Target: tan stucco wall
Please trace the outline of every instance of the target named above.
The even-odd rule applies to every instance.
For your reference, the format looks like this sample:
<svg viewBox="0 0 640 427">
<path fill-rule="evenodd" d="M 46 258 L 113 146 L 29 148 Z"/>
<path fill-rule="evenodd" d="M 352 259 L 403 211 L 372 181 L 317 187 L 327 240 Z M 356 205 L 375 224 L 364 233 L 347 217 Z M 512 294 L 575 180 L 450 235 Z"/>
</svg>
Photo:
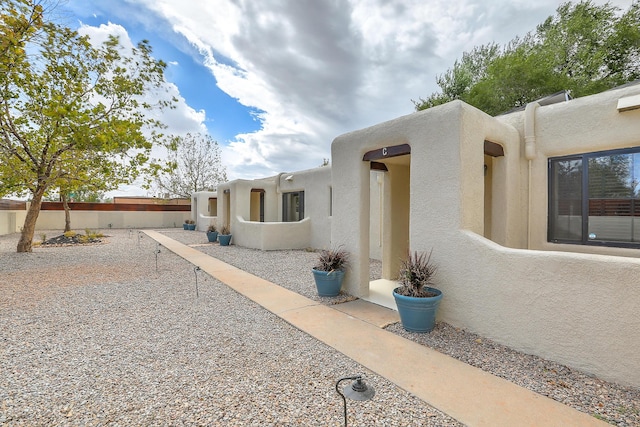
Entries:
<svg viewBox="0 0 640 427">
<path fill-rule="evenodd" d="M 330 246 L 330 237 L 331 219 L 329 215 L 331 203 L 331 167 L 323 167 L 292 173 L 282 173 L 276 176 L 259 180 L 236 180 L 219 186 L 218 194 L 228 190 L 228 197 L 222 199 L 218 198 L 219 223 L 224 223 L 227 209 L 232 230 L 234 244 L 246 247 L 266 250 L 275 249 L 326 248 Z M 294 223 L 290 222 L 282 222 L 282 193 L 304 190 L 305 194 L 304 206 L 305 220 Z M 265 191 L 265 222 L 254 221 L 260 215 L 257 210 L 258 193 L 251 193 L 251 189 L 260 189 Z M 227 208 L 226 204 L 227 198 L 231 202 Z"/>
<path fill-rule="evenodd" d="M 370 221 L 369 163 L 361 160 L 365 152 L 404 143 L 411 145 L 409 238 L 411 250 L 432 251 L 439 270 L 438 283 L 444 294 L 439 317 L 450 324 L 468 329 L 519 350 L 568 364 L 606 379 L 640 386 L 640 369 L 640 287 L 636 286 L 640 271 L 640 259 L 595 254 L 563 253 L 543 241 L 546 231 L 546 160 L 537 157 L 532 163 L 532 226 L 530 232 L 537 244 L 548 251 L 526 251 L 528 230 L 528 162 L 524 157 L 524 144 L 519 129 L 522 120 L 491 117 L 460 101 L 444 105 L 340 136 L 332 144 L 334 195 L 332 238 L 333 244 L 342 244 L 353 255 L 352 266 L 344 281 L 348 292 L 365 297 L 368 292 L 368 257 Z M 611 132 L 596 130 L 584 146 L 577 140 L 585 138 L 590 126 L 605 126 L 597 111 L 567 114 L 556 107 L 547 115 L 545 106 L 537 110 L 537 124 L 553 119 L 556 130 L 547 129 L 547 124 L 535 127 L 540 134 L 540 147 L 558 147 L 565 139 L 557 136 L 576 133 L 570 149 L 554 149 L 556 153 L 574 150 L 591 151 L 597 140 L 610 142 L 607 148 L 633 145 L 640 132 L 640 119 L 632 123 L 620 113 L 601 113 L 618 124 L 608 126 Z M 506 155 L 495 159 L 491 176 L 491 237 L 501 245 L 485 238 L 485 207 L 484 140 L 500 144 Z M 614 95 L 606 94 L 603 99 L 582 100 L 594 110 L 617 103 Z M 636 131 L 614 130 L 613 126 L 633 127 Z M 581 120 L 577 127 L 567 120 Z"/>
<path fill-rule="evenodd" d="M 530 248 L 535 249 L 593 253 L 636 257 L 640 257 L 640 251 L 633 249 L 557 244 L 547 242 L 548 178 L 548 158 L 553 157 L 640 146 L 640 109 L 620 112 L 616 108 L 619 99 L 640 94 L 640 84 L 573 100 L 569 102 L 540 107 L 535 110 L 536 157 L 532 160 L 531 177 L 532 186 L 531 197 L 531 235 Z M 521 112 L 496 118 L 512 125 L 524 136 L 525 112 Z M 526 185 L 528 162 L 521 157 L 522 180 L 525 185 L 521 186 L 520 197 L 526 207 L 528 194 Z"/>
<path fill-rule="evenodd" d="M 191 217 L 191 212 L 149 212 L 137 211 L 133 212 L 125 211 L 71 211 L 71 228 L 78 230 L 82 230 L 86 228 L 93 229 L 107 230 L 111 228 L 121 229 L 122 228 L 162 228 L 181 227 L 185 220 Z M 64 229 L 65 220 L 64 217 L 64 211 L 41 211 L 36 222 L 36 230 Z M 23 227 L 24 219 L 19 223 L 19 227 Z"/>
<path fill-rule="evenodd" d="M 214 225 L 218 228 L 218 220 L 217 215 L 214 215 L 210 212 L 209 199 L 219 197 L 217 192 L 202 191 L 204 192 L 199 192 L 193 193 L 191 199 L 192 212 L 191 219 L 196 220 L 196 230 L 206 231 L 209 225 Z"/>
<path fill-rule="evenodd" d="M 306 247 L 316 248 L 329 248 L 331 245 L 330 237 L 331 221 L 330 214 L 331 200 L 331 167 L 320 167 L 312 169 L 291 173 L 282 174 L 279 179 L 280 180 L 279 207 L 279 220 L 282 220 L 282 193 L 297 191 L 304 191 L 304 216 L 310 220 L 309 231 L 309 239 Z M 293 177 L 289 180 L 285 179 L 290 176 Z"/>
<path fill-rule="evenodd" d="M 244 247 L 265 250 L 300 249 L 304 249 L 309 247 L 309 239 L 312 222 L 309 217 L 297 222 L 259 222 L 247 221 L 238 217 L 235 230 L 241 230 L 234 233 L 234 239 L 237 234 L 240 238 L 233 243 Z"/>
<path fill-rule="evenodd" d="M 439 314 L 440 319 L 488 337 L 513 348 L 567 364 L 610 380 L 640 387 L 640 289 L 637 285 L 640 269 L 640 250 L 547 243 L 548 157 L 640 146 L 640 109 L 620 112 L 616 109 L 620 98 L 634 98 L 640 94 L 640 84 L 570 101 L 493 118 L 461 101 L 457 101 L 339 136 L 332 142 L 332 167 L 282 174 L 271 178 L 265 196 L 267 225 L 250 221 L 250 188 L 257 183 L 235 181 L 220 187 L 231 190 L 225 206 L 218 207 L 242 234 L 235 243 L 258 248 L 277 248 L 342 246 L 353 255 L 345 281 L 346 291 L 358 296 L 368 296 L 369 257 L 383 259 L 383 277 L 392 278 L 397 270 L 397 262 L 409 249 L 424 252 L 432 250 L 439 270 L 438 285 L 445 294 Z M 305 190 L 305 220 L 295 224 L 278 222 L 282 216 L 282 192 Z M 387 165 L 388 173 L 372 172 L 362 156 L 367 152 L 403 144 L 411 145 L 410 157 L 378 160 Z M 492 157 L 484 154 L 485 141 L 500 145 L 505 156 Z M 533 128 L 534 150 L 525 149 L 525 131 Z M 333 187 L 333 217 L 328 211 Z"/>
<path fill-rule="evenodd" d="M 10 234 L 20 232 L 21 229 L 26 217 L 26 210 L 4 210 L 0 212 L 0 235 Z"/>
</svg>

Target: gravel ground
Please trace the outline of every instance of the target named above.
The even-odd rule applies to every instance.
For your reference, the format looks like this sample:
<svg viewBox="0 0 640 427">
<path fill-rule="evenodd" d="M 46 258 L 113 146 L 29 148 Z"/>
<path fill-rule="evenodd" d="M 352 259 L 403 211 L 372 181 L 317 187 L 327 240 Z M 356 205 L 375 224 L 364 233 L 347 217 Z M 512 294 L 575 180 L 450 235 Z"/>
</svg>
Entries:
<svg viewBox="0 0 640 427">
<path fill-rule="evenodd" d="M 350 426 L 457 426 L 461 424 L 292 326 L 202 272 L 198 273 L 199 298 L 195 297 L 195 272 L 191 264 L 162 248 L 155 265 L 156 244 L 146 236 L 140 239 L 124 230 L 111 230 L 103 243 L 89 246 L 37 247 L 29 254 L 14 253 L 18 235 L 0 236 L 0 426 L 168 425 L 175 426 L 338 426 L 343 424 L 343 402 L 334 389 L 337 378 L 361 373 L 377 391 L 373 401 L 348 403 Z M 273 265 L 265 264 L 267 270 L 273 272 Z"/>
<path fill-rule="evenodd" d="M 618 426 L 640 426 L 640 390 L 606 382 L 560 364 L 534 356 L 520 353 L 470 332 L 440 322 L 429 335 L 406 332 L 399 323 L 389 326 L 387 330 L 415 342 L 428 346 L 448 355 L 567 405 Z M 317 258 L 317 253 L 299 250 L 279 251 L 261 251 L 233 246 L 221 247 L 217 244 L 207 244 L 204 233 L 164 231 L 167 235 L 183 243 L 191 245 L 203 252 L 278 284 L 314 300 L 329 304 L 347 301 L 354 298 L 342 293 L 338 298 L 323 298 L 316 295 L 314 281 L 309 271 Z M 372 261 L 371 268 L 372 279 L 380 277 L 381 267 L 380 262 Z"/>
<path fill-rule="evenodd" d="M 288 425 L 343 425 L 342 403 L 334 388 L 337 378 L 360 373 L 377 389 L 373 401 L 349 403 L 349 425 L 404 426 L 455 426 L 459 423 L 323 344 L 310 337 L 205 274 L 199 273 L 199 298 L 195 298 L 195 274 L 192 265 L 161 247 L 156 271 L 155 241 L 124 230 L 112 230 L 101 245 L 36 248 L 32 254 L 15 254 L 18 235 L 0 237 L 0 425 Z M 618 386 L 533 356 L 522 354 L 441 322 L 431 334 L 414 334 L 404 331 L 398 323 L 387 330 L 452 356 L 618 426 L 640 426 L 640 390 Z M 318 298 L 310 272 L 317 254 L 304 251 L 261 251 L 207 243 L 203 232 L 163 230 L 168 236 L 236 266 L 322 303 L 331 304 L 354 299 L 346 293 L 337 298 Z M 372 263 L 373 277 L 379 274 L 379 264 Z"/>
</svg>

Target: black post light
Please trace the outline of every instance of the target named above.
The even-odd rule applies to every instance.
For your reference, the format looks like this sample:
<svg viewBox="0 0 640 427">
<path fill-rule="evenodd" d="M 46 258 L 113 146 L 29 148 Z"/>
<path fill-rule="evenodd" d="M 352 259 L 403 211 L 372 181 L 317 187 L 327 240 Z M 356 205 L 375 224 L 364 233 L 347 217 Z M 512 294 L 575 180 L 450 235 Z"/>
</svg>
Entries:
<svg viewBox="0 0 640 427">
<path fill-rule="evenodd" d="M 198 276 L 197 272 L 201 270 L 202 269 L 198 266 L 196 266 L 195 268 L 194 266 L 195 281 L 196 297 L 199 298 L 198 285 Z"/>
<path fill-rule="evenodd" d="M 158 243 L 156 243 L 155 258 L 156 272 L 158 272 L 158 255 L 161 251 L 160 249 L 161 245 Z"/>
<path fill-rule="evenodd" d="M 375 390 L 372 386 L 368 386 L 363 380 L 361 375 L 356 375 L 358 376 L 344 377 L 336 381 L 336 392 L 342 397 L 344 406 L 344 425 L 347 426 L 347 409 L 346 398 L 357 401 L 364 401 L 372 399 L 375 394 Z M 339 385 L 341 382 L 346 380 L 352 380 L 353 382 L 343 388 L 343 391 L 340 390 Z"/>
</svg>

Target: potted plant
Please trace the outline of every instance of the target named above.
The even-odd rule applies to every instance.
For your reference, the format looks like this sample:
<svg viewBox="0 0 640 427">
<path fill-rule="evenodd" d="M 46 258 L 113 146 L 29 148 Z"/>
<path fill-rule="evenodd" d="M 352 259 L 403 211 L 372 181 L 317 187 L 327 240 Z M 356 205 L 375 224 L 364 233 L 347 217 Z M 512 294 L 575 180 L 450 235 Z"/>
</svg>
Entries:
<svg viewBox="0 0 640 427">
<path fill-rule="evenodd" d="M 226 226 L 223 226 L 218 236 L 218 239 L 221 246 L 228 246 L 230 243 L 232 236 L 230 231 L 230 227 Z"/>
<path fill-rule="evenodd" d="M 341 288 L 349 258 L 349 253 L 339 248 L 331 250 L 322 250 L 319 255 L 317 263 L 312 269 L 317 290 L 319 296 L 333 297 L 338 295 Z"/>
<path fill-rule="evenodd" d="M 437 267 L 431 262 L 431 251 L 427 254 L 414 252 L 412 257 L 410 252 L 402 262 L 399 273 L 399 280 L 400 286 L 394 289 L 393 294 L 404 329 L 413 332 L 430 332 L 435 326 L 435 320 L 436 312 L 442 296 L 442 292 L 432 286 Z"/>
<path fill-rule="evenodd" d="M 185 220 L 184 229 L 189 230 L 195 230 L 196 226 L 195 220 L 190 219 L 186 219 L 188 220 Z"/>
<path fill-rule="evenodd" d="M 212 224 L 208 226 L 206 233 L 209 242 L 216 242 L 218 236 L 218 232 L 215 226 L 215 225 Z"/>
</svg>

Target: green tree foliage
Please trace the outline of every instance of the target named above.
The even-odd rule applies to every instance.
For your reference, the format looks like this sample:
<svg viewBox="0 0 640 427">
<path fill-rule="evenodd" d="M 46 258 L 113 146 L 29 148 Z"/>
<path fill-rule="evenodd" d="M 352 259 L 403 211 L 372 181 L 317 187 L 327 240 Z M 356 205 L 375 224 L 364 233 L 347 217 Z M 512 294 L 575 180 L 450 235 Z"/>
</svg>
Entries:
<svg viewBox="0 0 640 427">
<path fill-rule="evenodd" d="M 588 184 L 589 198 L 629 198 L 635 196 L 635 183 L 632 175 L 633 165 L 632 163 L 633 159 L 632 155 L 626 154 L 597 157 L 589 159 L 588 170 L 589 177 Z"/>
<path fill-rule="evenodd" d="M 596 5 L 590 0 L 575 3 L 564 3 L 534 31 L 521 38 L 517 38 L 501 49 L 494 44 L 474 48 L 470 53 L 464 53 L 462 59 L 437 79 L 441 92 L 415 102 L 416 110 L 421 110 L 453 100 L 460 99 L 490 114 L 498 114 L 559 91 L 569 90 L 573 98 L 593 94 L 640 78 L 640 0 L 634 0 L 628 10 L 624 12 L 611 4 Z"/>
<path fill-rule="evenodd" d="M 27 42 L 33 38 L 33 37 L 42 26 L 43 22 L 42 18 L 43 10 L 43 6 L 32 0 L 3 0 L 0 4 L 0 83 L 11 74 L 10 71 L 20 66 L 26 59 L 26 52 L 25 47 Z"/>
<path fill-rule="evenodd" d="M 99 46 L 93 46 L 88 39 L 69 29 L 51 22 L 43 22 L 37 41 L 26 39 L 24 49 L 30 54 L 13 63 L 0 84 L 0 197 L 7 194 L 30 194 L 31 202 L 17 248 L 18 252 L 30 252 L 36 222 L 44 195 L 54 190 L 69 191 L 83 186 L 103 190 L 134 179 L 147 167 L 152 143 L 161 141 L 161 124 L 146 114 L 150 109 L 171 106 L 174 100 L 162 93 L 164 62 L 153 59 L 150 45 L 145 40 L 132 49 L 125 49 L 116 37 L 111 37 Z M 2 28 L 12 27 L 16 14 L 3 14 Z M 142 100 L 152 90 L 156 100 L 153 105 Z M 29 1 L 14 0 L 16 4 L 31 5 Z M 94 184 L 100 181 L 102 185 L 96 188 Z"/>
<path fill-rule="evenodd" d="M 486 77 L 486 70 L 490 62 L 499 56 L 499 46 L 495 43 L 484 46 L 476 47 L 470 52 L 464 52 L 462 56 L 461 60 L 456 60 L 453 67 L 444 74 L 436 77 L 436 82 L 443 92 L 439 93 L 434 93 L 426 99 L 420 99 L 420 102 L 416 102 L 416 109 L 421 110 L 443 104 L 450 101 L 458 99 L 463 99 L 469 93 L 470 89 L 482 79 Z"/>
<path fill-rule="evenodd" d="M 190 198 L 193 192 L 204 191 L 213 191 L 219 184 L 227 181 L 226 169 L 222 163 L 220 147 L 217 142 L 208 135 L 188 133 L 185 137 L 175 137 L 169 154 L 168 169 L 158 173 L 155 182 L 156 189 L 162 193 L 166 193 L 172 197 L 179 197 Z"/>
</svg>

